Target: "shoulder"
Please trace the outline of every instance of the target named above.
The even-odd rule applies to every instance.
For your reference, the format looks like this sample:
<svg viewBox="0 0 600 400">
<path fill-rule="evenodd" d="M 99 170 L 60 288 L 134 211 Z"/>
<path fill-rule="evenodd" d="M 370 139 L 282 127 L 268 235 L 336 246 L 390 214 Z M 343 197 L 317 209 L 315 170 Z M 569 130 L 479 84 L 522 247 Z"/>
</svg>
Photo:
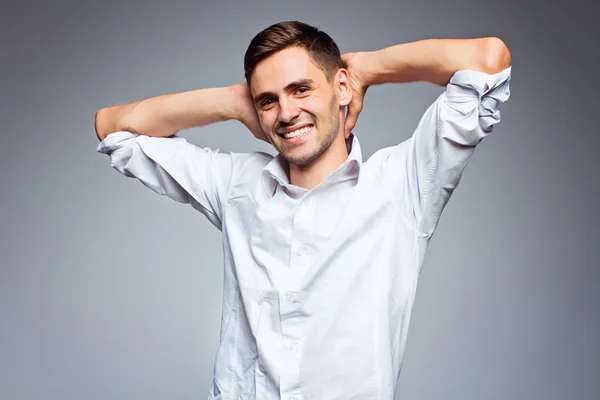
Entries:
<svg viewBox="0 0 600 400">
<path fill-rule="evenodd" d="M 410 138 L 407 139 L 395 145 L 379 149 L 368 158 L 368 160 L 363 164 L 369 168 L 373 168 L 377 169 L 381 167 L 391 157 L 406 157 L 408 150 L 410 142 Z"/>
<path fill-rule="evenodd" d="M 248 172 L 251 174 L 258 171 L 262 170 L 274 157 L 274 156 L 265 152 L 257 152 L 243 153 L 227 152 L 230 156 L 236 167 Z"/>
<path fill-rule="evenodd" d="M 238 183 L 247 182 L 259 177 L 261 172 L 269 162 L 273 160 L 274 156 L 265 152 L 258 152 L 240 153 L 230 152 L 229 154 L 231 158 L 233 172 L 234 170 L 235 179 Z"/>
</svg>

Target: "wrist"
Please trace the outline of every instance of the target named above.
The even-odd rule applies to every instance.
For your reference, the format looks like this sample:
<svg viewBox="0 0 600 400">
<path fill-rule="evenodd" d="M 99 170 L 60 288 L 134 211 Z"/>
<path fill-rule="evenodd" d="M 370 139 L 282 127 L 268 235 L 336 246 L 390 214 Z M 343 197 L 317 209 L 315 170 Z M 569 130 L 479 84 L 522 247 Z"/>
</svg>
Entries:
<svg viewBox="0 0 600 400">
<path fill-rule="evenodd" d="M 245 104 L 244 100 L 248 90 L 246 83 L 237 83 L 227 87 L 227 112 L 230 118 L 235 120 L 242 121 L 244 114 L 245 108 Z"/>
<path fill-rule="evenodd" d="M 381 58 L 380 51 L 370 51 L 358 53 L 360 60 L 360 71 L 361 81 L 364 86 L 367 87 L 384 83 L 382 79 L 382 73 Z"/>
</svg>

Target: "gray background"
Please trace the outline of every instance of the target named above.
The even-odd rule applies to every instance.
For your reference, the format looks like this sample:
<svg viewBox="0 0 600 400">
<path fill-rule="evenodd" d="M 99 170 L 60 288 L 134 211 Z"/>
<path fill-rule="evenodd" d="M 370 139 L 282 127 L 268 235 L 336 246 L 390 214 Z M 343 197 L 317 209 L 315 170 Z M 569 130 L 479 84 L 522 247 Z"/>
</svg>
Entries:
<svg viewBox="0 0 600 400">
<path fill-rule="evenodd" d="M 342 52 L 377 49 L 402 42 L 435 37 L 499 36 L 508 44 L 513 61 L 512 96 L 502 109 L 502 122 L 478 148 L 442 218 L 427 257 L 418 290 L 397 399 L 600 399 L 599 292 L 597 209 L 600 200 L 595 155 L 600 143 L 597 130 L 598 38 L 597 12 L 580 2 L 492 1 L 488 0 L 363 2 L 345 0 L 336 2 L 209 3 L 205 2 L 41 2 L 2 3 L 0 12 L 1 74 L 0 197 L 1 201 L 0 282 L 0 399 L 205 399 L 218 343 L 222 286 L 222 256 L 219 232 L 195 210 L 160 196 L 112 169 L 107 157 L 95 152 L 94 114 L 99 108 L 152 96 L 243 81 L 242 56 L 251 38 L 260 30 L 280 20 L 298 19 L 322 28 L 337 41 Z M 426 83 L 370 87 L 355 133 L 360 137 L 365 159 L 378 149 L 409 138 L 423 112 L 443 89 Z M 194 144 L 236 151 L 273 150 L 253 138 L 240 123 L 233 121 L 181 133 Z"/>
</svg>

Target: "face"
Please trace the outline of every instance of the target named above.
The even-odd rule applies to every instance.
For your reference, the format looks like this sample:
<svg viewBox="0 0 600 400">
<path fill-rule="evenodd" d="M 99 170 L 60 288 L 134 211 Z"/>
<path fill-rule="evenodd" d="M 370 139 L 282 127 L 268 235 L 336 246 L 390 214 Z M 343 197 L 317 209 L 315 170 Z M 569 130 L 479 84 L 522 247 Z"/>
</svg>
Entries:
<svg viewBox="0 0 600 400">
<path fill-rule="evenodd" d="M 338 70 L 332 82 L 328 82 L 323 71 L 315 65 L 306 51 L 301 48 L 294 47 L 283 50 L 261 61 L 256 67 L 251 76 L 251 90 L 261 125 L 273 145 L 284 158 L 294 165 L 303 166 L 309 164 L 325 154 L 336 138 L 343 133 L 340 129 L 344 106 L 350 101 L 341 94 L 346 89 L 347 73 L 342 69 Z"/>
</svg>

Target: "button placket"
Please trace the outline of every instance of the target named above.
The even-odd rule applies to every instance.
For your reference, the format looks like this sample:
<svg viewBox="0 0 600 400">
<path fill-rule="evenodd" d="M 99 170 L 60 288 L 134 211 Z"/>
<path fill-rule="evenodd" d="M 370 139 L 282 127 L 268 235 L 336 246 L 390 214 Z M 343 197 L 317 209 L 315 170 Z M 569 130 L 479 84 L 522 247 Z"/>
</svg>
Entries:
<svg viewBox="0 0 600 400">
<path fill-rule="evenodd" d="M 290 262 L 290 268 L 294 270 L 300 267 L 304 267 L 308 262 L 309 247 L 305 244 L 310 238 L 310 232 L 314 224 L 312 221 L 313 213 L 310 207 L 312 200 L 310 197 L 304 199 L 297 210 L 293 220 Z M 300 271 L 294 271 L 294 272 L 303 273 Z"/>
<path fill-rule="evenodd" d="M 301 305 L 300 293 L 294 291 L 304 274 L 309 258 L 310 249 L 306 244 L 311 238 L 311 230 L 314 223 L 314 213 L 311 207 L 314 203 L 312 199 L 305 197 L 297 208 L 293 219 L 289 266 L 287 291 L 281 291 L 280 300 L 282 347 L 282 362 L 287 366 L 281 371 L 280 380 L 280 398 L 302 400 L 303 396 L 298 391 L 300 384 L 299 378 L 300 368 L 302 326 Z"/>
</svg>

